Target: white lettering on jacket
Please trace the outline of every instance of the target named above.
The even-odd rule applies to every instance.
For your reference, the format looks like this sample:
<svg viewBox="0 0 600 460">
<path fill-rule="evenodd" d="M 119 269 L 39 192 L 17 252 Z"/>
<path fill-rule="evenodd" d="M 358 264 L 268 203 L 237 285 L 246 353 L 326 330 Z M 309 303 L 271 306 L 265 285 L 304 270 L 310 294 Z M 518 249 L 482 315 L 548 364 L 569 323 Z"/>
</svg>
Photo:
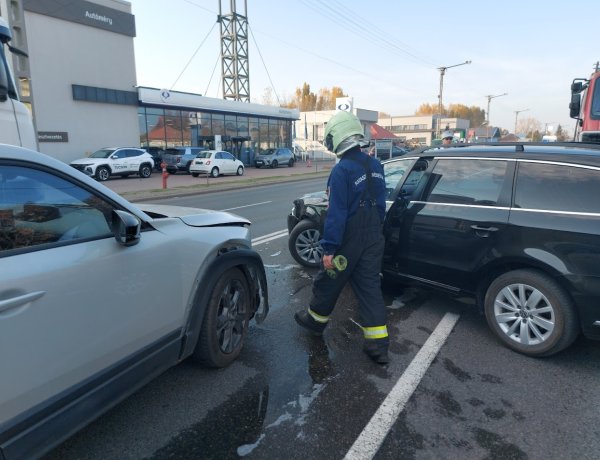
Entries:
<svg viewBox="0 0 600 460">
<path fill-rule="evenodd" d="M 372 171 L 371 176 L 373 178 L 375 178 L 383 180 L 385 179 L 381 173 L 373 172 Z M 355 182 L 355 186 L 359 185 L 359 184 L 365 180 L 366 180 L 366 174 L 364 174 L 358 178 L 357 179 Z"/>
</svg>

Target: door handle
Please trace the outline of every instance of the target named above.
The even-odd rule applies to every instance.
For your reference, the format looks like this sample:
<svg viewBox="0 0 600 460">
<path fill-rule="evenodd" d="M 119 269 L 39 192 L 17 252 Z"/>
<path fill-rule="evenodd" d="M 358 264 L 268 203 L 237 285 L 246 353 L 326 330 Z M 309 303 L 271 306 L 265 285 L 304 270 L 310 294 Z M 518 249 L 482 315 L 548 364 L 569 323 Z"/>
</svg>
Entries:
<svg viewBox="0 0 600 460">
<path fill-rule="evenodd" d="M 0 314 L 1 314 L 19 307 L 25 305 L 38 299 L 44 295 L 46 291 L 36 291 L 4 300 L 0 300 Z"/>
<path fill-rule="evenodd" d="M 476 235 L 481 237 L 486 238 L 488 237 L 490 233 L 498 231 L 498 227 L 484 227 L 476 225 L 471 225 L 471 229 L 475 230 Z"/>
<path fill-rule="evenodd" d="M 498 231 L 498 228 L 494 227 L 483 227 L 476 225 L 471 225 L 471 228 L 476 231 L 493 232 Z"/>
</svg>

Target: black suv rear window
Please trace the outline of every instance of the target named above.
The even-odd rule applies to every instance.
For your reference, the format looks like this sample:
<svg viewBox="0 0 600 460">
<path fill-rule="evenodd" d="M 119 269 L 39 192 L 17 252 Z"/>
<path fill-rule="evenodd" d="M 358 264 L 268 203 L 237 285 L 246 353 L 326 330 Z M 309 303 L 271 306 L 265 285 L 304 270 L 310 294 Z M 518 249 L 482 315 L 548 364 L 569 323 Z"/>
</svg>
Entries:
<svg viewBox="0 0 600 460">
<path fill-rule="evenodd" d="M 527 209 L 575 212 L 600 213 L 600 170 L 561 165 L 521 162 L 518 168 L 515 198 L 515 207 Z"/>
</svg>

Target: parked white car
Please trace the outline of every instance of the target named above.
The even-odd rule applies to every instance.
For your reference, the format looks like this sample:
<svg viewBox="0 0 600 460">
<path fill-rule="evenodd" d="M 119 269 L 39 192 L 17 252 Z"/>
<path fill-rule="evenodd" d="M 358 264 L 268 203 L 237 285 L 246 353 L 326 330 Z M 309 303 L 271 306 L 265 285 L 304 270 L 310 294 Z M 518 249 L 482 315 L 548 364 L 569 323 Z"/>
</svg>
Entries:
<svg viewBox="0 0 600 460">
<path fill-rule="evenodd" d="M 244 167 L 243 163 L 230 153 L 225 151 L 211 150 L 207 150 L 200 152 L 192 162 L 189 169 L 193 177 L 197 177 L 201 174 L 209 174 L 213 177 L 218 177 L 219 175 L 232 174 L 236 174 L 241 177 L 244 173 Z"/>
<path fill-rule="evenodd" d="M 118 175 L 124 177 L 134 174 L 138 174 L 142 178 L 147 178 L 151 176 L 154 165 L 154 159 L 148 152 L 143 149 L 135 148 L 104 148 L 92 153 L 89 157 L 75 160 L 70 163 L 71 166 L 100 181 L 105 181 L 112 175 Z"/>
<path fill-rule="evenodd" d="M 263 261 L 251 246 L 248 220 L 230 213 L 162 205 L 134 205 L 84 174 L 57 160 L 31 150 L 0 144 L 0 405 L 0 459 L 38 458 L 164 371 L 189 356 L 209 367 L 224 367 L 240 354 L 252 317 L 259 323 L 268 313 L 268 295 Z"/>
</svg>

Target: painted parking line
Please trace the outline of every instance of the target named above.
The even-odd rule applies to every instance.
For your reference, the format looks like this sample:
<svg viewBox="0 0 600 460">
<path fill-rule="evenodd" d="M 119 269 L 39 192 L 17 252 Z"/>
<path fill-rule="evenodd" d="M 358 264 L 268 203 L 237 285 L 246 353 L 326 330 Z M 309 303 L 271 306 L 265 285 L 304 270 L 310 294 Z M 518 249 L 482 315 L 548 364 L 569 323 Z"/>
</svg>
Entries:
<svg viewBox="0 0 600 460">
<path fill-rule="evenodd" d="M 286 229 L 282 230 L 265 235 L 256 238 L 252 240 L 252 245 L 254 246 L 268 242 L 288 235 L 288 233 Z"/>
<path fill-rule="evenodd" d="M 348 460 L 359 460 L 372 459 L 379 449 L 385 438 L 428 369 L 431 363 L 445 342 L 458 320 L 460 316 L 453 313 L 446 313 L 438 325 L 407 368 L 354 443 L 344 458 Z"/>
</svg>

